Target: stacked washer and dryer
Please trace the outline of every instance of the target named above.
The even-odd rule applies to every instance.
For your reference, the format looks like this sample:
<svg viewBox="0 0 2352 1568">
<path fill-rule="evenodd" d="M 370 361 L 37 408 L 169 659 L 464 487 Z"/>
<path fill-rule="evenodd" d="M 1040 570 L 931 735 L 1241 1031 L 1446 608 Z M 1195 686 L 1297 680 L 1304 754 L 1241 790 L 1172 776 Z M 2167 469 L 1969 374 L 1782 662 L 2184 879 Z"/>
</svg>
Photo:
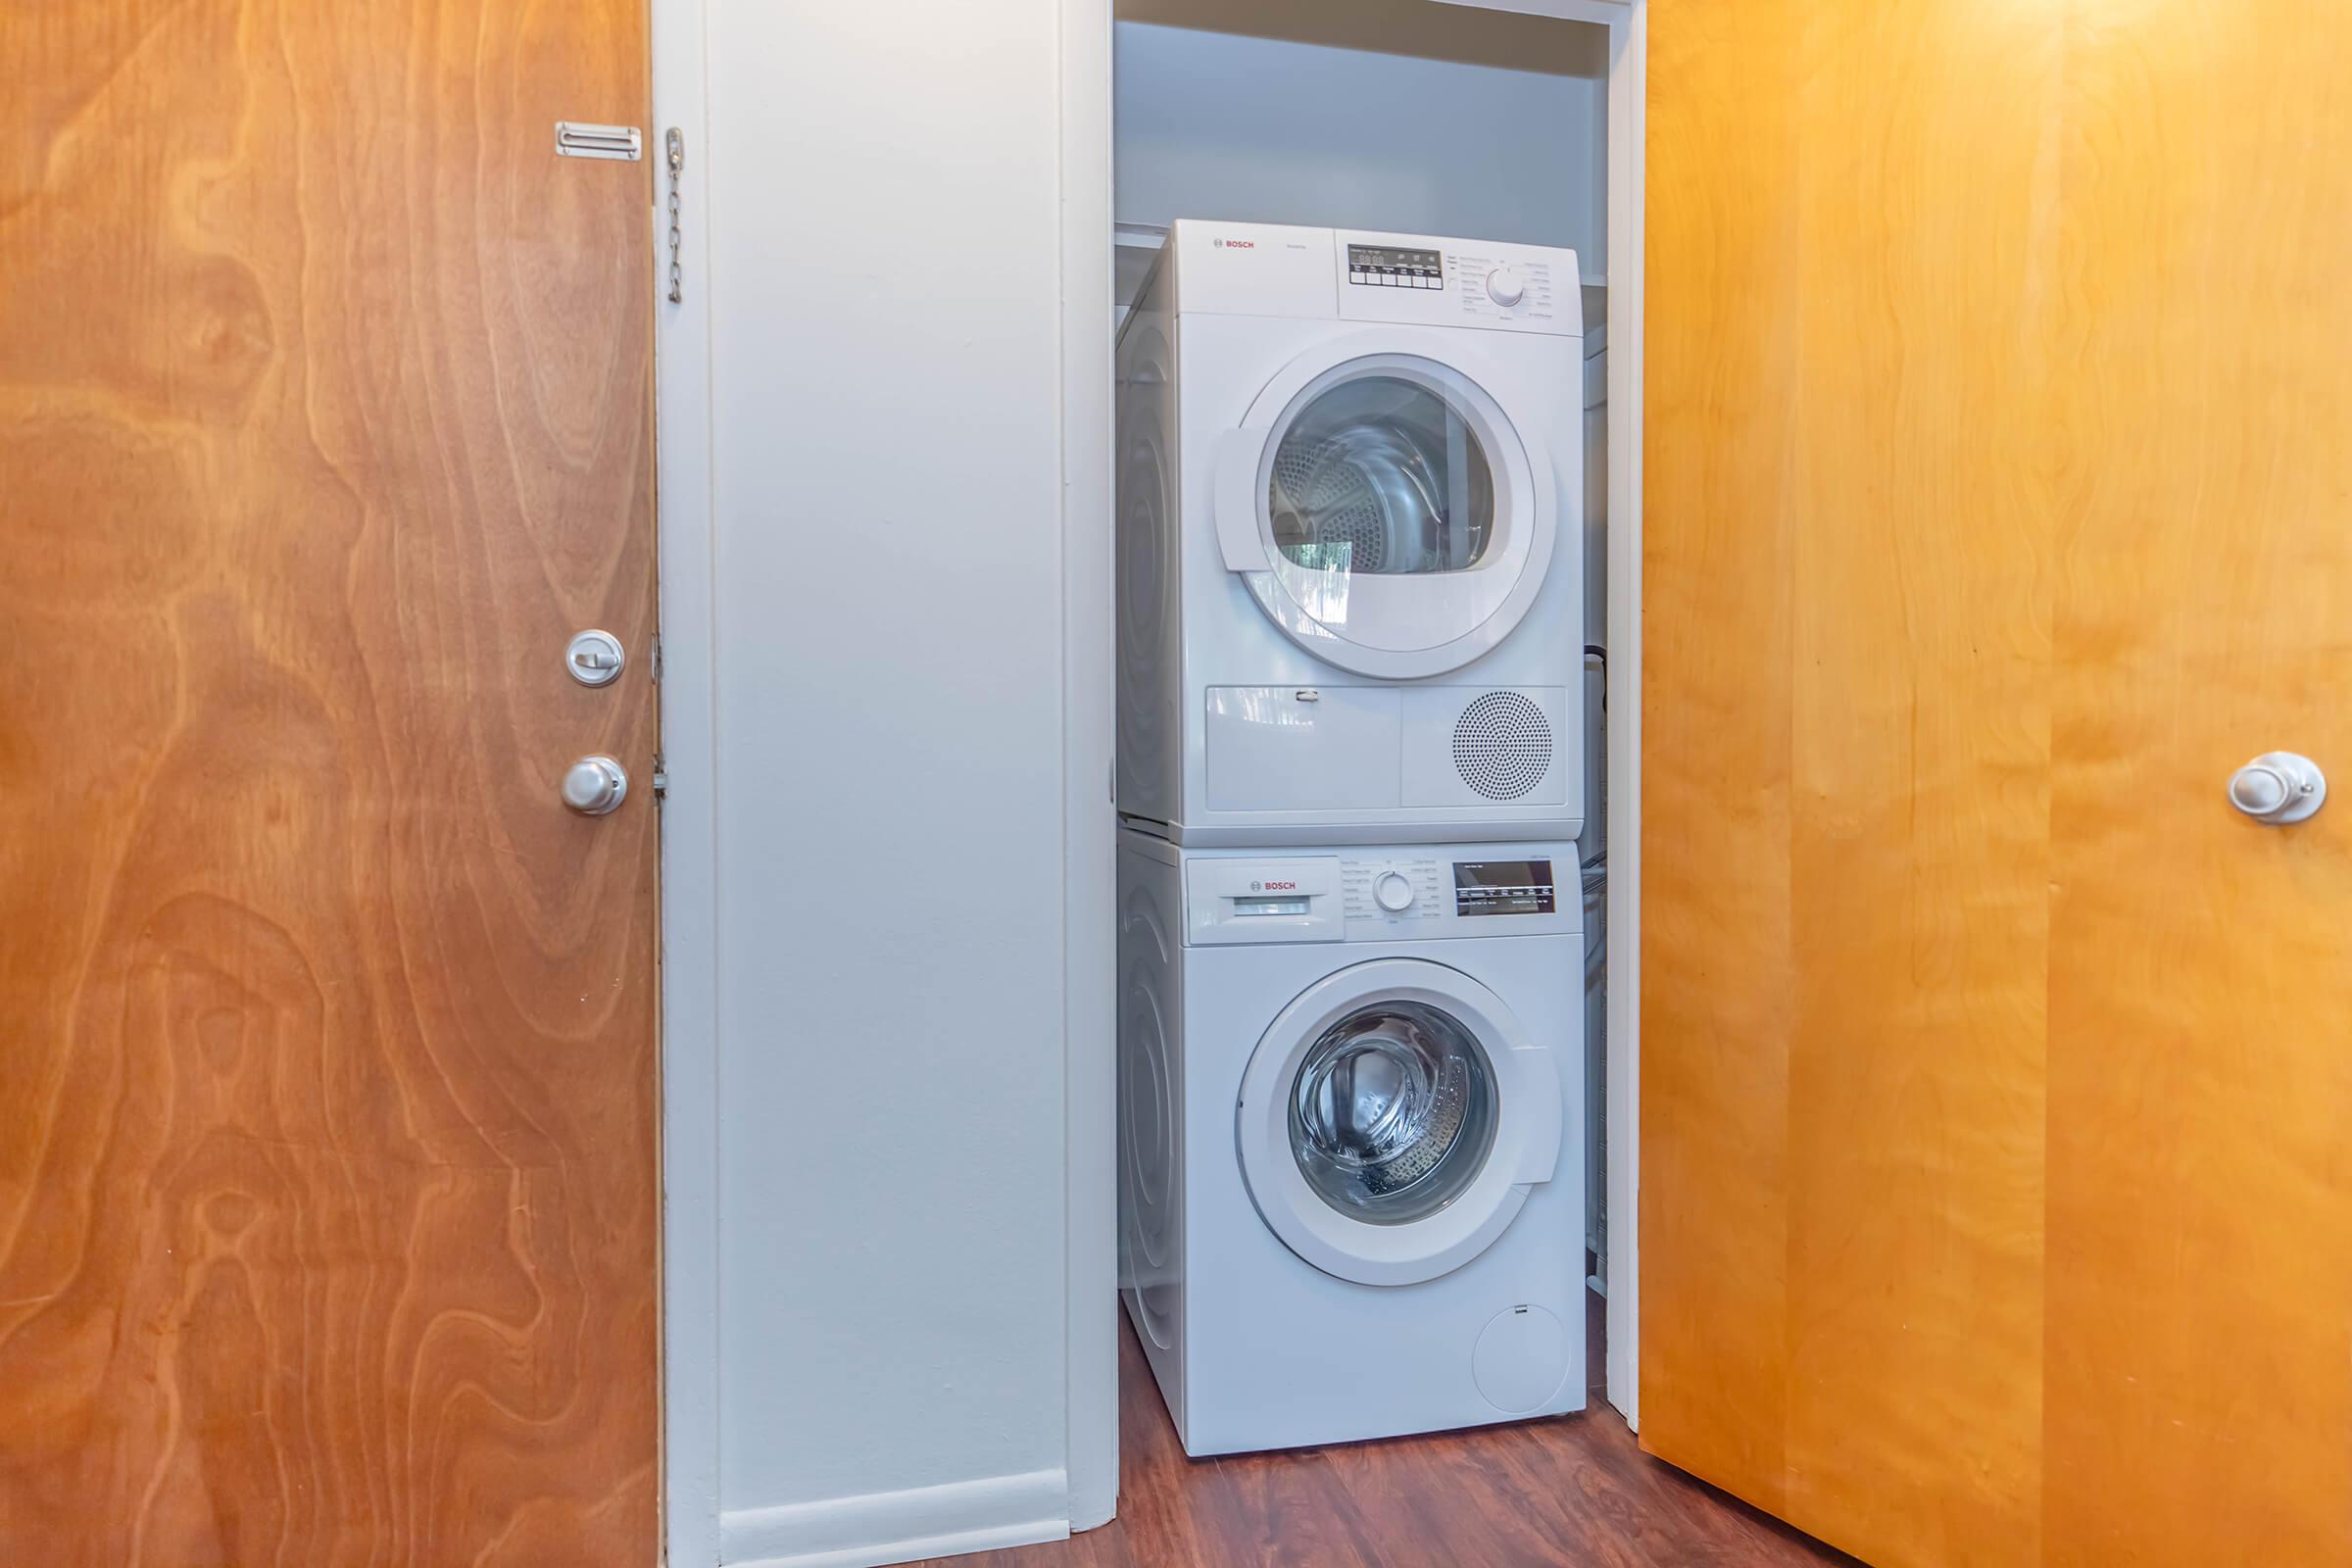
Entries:
<svg viewBox="0 0 2352 1568">
<path fill-rule="evenodd" d="M 1117 615 L 1122 1296 L 1187 1451 L 1201 1454 L 1351 1441 L 1565 1412 L 1585 1404 L 1582 903 L 1576 838 L 1582 827 L 1582 311 L 1577 259 L 1566 250 L 1388 233 L 1178 221 L 1120 331 L 1117 355 Z"/>
</svg>

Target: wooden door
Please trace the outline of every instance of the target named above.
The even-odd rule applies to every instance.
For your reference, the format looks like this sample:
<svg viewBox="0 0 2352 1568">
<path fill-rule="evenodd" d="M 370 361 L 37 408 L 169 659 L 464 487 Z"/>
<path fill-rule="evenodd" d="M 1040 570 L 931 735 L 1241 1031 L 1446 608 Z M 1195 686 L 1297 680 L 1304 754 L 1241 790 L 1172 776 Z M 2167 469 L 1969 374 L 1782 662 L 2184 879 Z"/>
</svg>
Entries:
<svg viewBox="0 0 2352 1568">
<path fill-rule="evenodd" d="M 1881 1565 L 2352 1562 L 2352 819 L 2342 801 L 2298 827 L 2258 826 L 2225 803 L 2230 770 L 2273 747 L 2309 753 L 2352 790 L 2352 11 L 2327 1 L 1655 0 L 1651 7 L 1647 270 L 1641 1416 L 1648 1448 Z"/>
<path fill-rule="evenodd" d="M 0 20 L 0 1561 L 53 1567 L 646 1564 L 657 1555 L 656 954 L 650 385 L 650 165 L 553 157 L 556 119 L 645 123 L 648 87 L 642 0 L 519 7 L 469 0 L 326 5 L 278 0 L 30 0 Z M 637 782 L 619 812 L 583 819 L 557 804 L 564 765 L 596 751 L 621 759 Z M 566 678 L 564 641 L 593 624 L 618 633 L 637 660 L 603 691 Z"/>
</svg>

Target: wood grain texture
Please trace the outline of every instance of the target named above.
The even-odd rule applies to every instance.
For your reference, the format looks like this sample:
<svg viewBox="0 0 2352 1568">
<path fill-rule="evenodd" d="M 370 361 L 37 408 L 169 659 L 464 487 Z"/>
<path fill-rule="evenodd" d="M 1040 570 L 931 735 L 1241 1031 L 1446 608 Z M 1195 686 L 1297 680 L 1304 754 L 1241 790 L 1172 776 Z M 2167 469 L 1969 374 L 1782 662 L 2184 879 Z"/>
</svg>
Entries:
<svg viewBox="0 0 2352 1568">
<path fill-rule="evenodd" d="M 1316 1449 L 1195 1460 L 1185 1455 L 1131 1328 L 1121 1319 L 1121 1484 L 1117 1516 L 1110 1524 L 1061 1543 L 936 1560 L 931 1568 L 1526 1568 L 1572 1563 L 1599 1568 L 1776 1568 L 1781 1565 L 1848 1563 L 1852 1560 L 1642 1454 L 1620 1417 L 1604 1407 L 1554 1420 Z"/>
<path fill-rule="evenodd" d="M 2352 1562 L 2352 1069 L 2346 1066 L 2352 895 L 2341 816 L 2283 832 L 2246 824 L 2221 796 L 2231 767 L 2274 745 L 2333 757 L 2352 681 L 2352 459 L 2340 438 L 2352 392 L 2341 355 L 2352 263 L 2352 97 L 2335 81 L 2352 17 L 2311 4 L 1695 3 L 1652 7 L 1645 466 L 1642 1442 L 1648 1448 L 1879 1564 Z"/>
<path fill-rule="evenodd" d="M 450 0 L 322 8 L 276 0 L 35 0 L 0 13 L 0 1560 L 53 1568 L 646 1563 L 657 1551 L 655 819 L 648 797 L 596 823 L 563 812 L 554 786 L 569 758 L 604 749 L 644 770 L 655 737 L 649 682 L 590 693 L 561 671 L 568 632 L 601 623 L 640 650 L 652 624 L 648 185 L 642 166 L 555 160 L 556 118 L 644 121 L 644 9 L 608 0 L 549 9 Z"/>
<path fill-rule="evenodd" d="M 2048 1558 L 2052 1563 L 2352 1563 L 2352 812 L 2335 800 L 2309 823 L 2281 830 L 2244 820 L 2219 799 L 2230 769 L 2273 747 L 2308 753 L 2352 790 L 2352 13 L 2339 5 L 2264 0 L 2231 8 L 2079 6 L 2070 31 L 2060 296 L 2071 301 L 2055 424 L 2067 431 L 2053 702 L 2047 1344 Z"/>
<path fill-rule="evenodd" d="M 1794 611 L 1789 595 L 1795 410 L 1774 376 L 1796 359 L 1795 316 L 1757 305 L 1792 289 L 1796 195 L 1794 99 L 1740 88 L 1742 72 L 1779 82 L 1794 70 L 1791 4 L 1669 7 L 1662 0 L 1651 16 L 1650 77 L 1673 94 L 1653 93 L 1647 166 L 1647 295 L 1673 302 L 1676 328 L 1644 327 L 1647 452 L 1671 456 L 1644 476 L 1643 689 L 1643 819 L 1672 825 L 1642 836 L 1640 1409 L 1671 1442 L 1658 1450 L 1777 1513 L 1787 1510 L 1784 1412 L 1788 1181 L 1787 1052 L 1753 1046 L 1789 1039 L 1796 998 L 1781 980 L 1793 968 L 1789 703 Z M 1679 1421 L 1678 1412 L 1713 1409 L 1722 1419 Z M 1675 635 L 1684 628 L 1722 628 L 1725 636 Z M 1722 1311 L 1734 1281 L 1740 1310 Z"/>
</svg>

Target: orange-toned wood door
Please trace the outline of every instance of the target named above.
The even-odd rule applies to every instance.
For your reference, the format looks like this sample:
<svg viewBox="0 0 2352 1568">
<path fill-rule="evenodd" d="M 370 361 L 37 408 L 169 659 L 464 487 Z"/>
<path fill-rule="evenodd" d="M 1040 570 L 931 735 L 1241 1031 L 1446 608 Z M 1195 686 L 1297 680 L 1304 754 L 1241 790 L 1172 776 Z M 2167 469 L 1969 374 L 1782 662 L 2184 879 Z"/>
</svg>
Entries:
<svg viewBox="0 0 2352 1568">
<path fill-rule="evenodd" d="M 1646 1446 L 1880 1565 L 2348 1563 L 2352 1538 L 2352 805 L 2290 828 L 2257 825 L 2225 802 L 2230 772 L 2269 748 L 2307 752 L 2352 790 L 2352 9 L 2321 1 L 1651 0 L 1647 191 L 1641 1405 Z"/>
<path fill-rule="evenodd" d="M 653 625 L 650 165 L 555 158 L 555 120 L 646 123 L 648 28 L 642 0 L 322 4 L 263 0 L 29 0 L 0 19 L 0 1562 L 54 1567 L 647 1564 L 658 1554 L 654 697 L 644 654 Z M 621 759 L 637 787 L 612 816 L 572 816 L 556 793 L 565 763 L 597 751 Z M 638 655 L 619 683 L 592 691 L 564 674 L 568 634 L 601 624 Z"/>
</svg>

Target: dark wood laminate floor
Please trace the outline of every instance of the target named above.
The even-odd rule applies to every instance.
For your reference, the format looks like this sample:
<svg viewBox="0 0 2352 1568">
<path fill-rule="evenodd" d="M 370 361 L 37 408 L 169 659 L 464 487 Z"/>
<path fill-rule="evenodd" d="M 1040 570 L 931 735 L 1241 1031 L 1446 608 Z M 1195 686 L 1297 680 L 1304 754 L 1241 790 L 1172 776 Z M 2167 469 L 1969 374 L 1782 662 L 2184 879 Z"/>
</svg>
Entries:
<svg viewBox="0 0 2352 1568">
<path fill-rule="evenodd" d="M 1268 1454 L 1192 1460 L 1184 1454 L 1130 1325 L 1122 1324 L 1120 1516 L 1107 1526 L 1059 1543 L 935 1561 L 942 1568 L 1499 1568 L 1569 1564 L 1615 1568 L 1766 1568 L 1787 1564 L 1853 1564 L 1848 1558 L 1640 1451 L 1634 1435 L 1594 1390 L 1590 1410 L 1576 1416 L 1450 1434 Z M 1599 1378 L 1597 1324 L 1590 1333 L 1595 1383 Z"/>
</svg>

